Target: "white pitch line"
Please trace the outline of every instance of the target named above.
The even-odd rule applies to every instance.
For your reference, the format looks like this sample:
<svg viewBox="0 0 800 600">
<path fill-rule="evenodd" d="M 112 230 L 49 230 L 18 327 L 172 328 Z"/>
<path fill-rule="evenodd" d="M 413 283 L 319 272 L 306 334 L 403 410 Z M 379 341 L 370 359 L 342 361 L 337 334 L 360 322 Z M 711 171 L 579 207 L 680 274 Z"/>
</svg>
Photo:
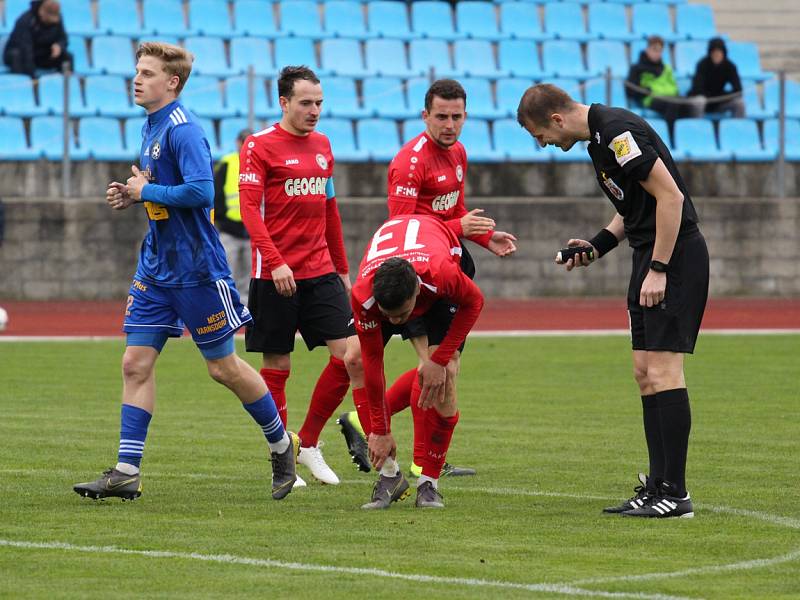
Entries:
<svg viewBox="0 0 800 600">
<path fill-rule="evenodd" d="M 139 556 L 150 558 L 169 558 L 198 561 L 310 572 L 329 573 L 378 577 L 422 583 L 471 587 L 510 589 L 570 596 L 613 598 L 634 598 L 646 600 L 690 600 L 684 597 L 656 594 L 613 592 L 594 590 L 587 590 L 575 587 L 555 584 L 526 584 L 503 581 L 471 578 L 443 577 L 418 574 L 408 574 L 371 568 L 345 567 L 242 557 L 228 554 L 205 554 L 185 552 L 152 550 L 135 550 L 109 546 L 82 546 L 61 542 L 28 542 L 0 539 L 0 546 L 29 549 L 60 550 L 98 554 L 117 554 Z"/>
</svg>

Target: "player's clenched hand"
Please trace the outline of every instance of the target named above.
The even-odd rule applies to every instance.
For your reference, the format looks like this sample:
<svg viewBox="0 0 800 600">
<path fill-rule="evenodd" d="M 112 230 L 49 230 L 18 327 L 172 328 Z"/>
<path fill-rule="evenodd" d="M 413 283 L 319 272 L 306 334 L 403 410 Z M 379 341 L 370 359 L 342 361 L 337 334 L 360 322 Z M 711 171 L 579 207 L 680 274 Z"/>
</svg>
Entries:
<svg viewBox="0 0 800 600">
<path fill-rule="evenodd" d="M 397 447 L 392 435 L 390 433 L 385 435 L 379 435 L 371 433 L 368 440 L 369 459 L 375 469 L 378 470 L 382 467 L 387 457 L 395 457 Z"/>
<path fill-rule="evenodd" d="M 296 292 L 296 285 L 291 268 L 288 265 L 284 264 L 271 271 L 272 278 L 277 291 L 281 296 L 290 297 Z"/>
<path fill-rule="evenodd" d="M 560 262 L 556 259 L 556 264 L 562 264 L 566 265 L 566 270 L 569 271 L 576 267 L 583 266 L 588 266 L 593 262 L 585 252 L 584 252 L 579 255 L 575 255 L 574 259 L 571 258 L 565 262 Z M 597 251 L 588 241 L 580 239 L 570 239 L 567 244 L 567 247 L 582 246 L 593 247 L 593 256 L 597 257 Z"/>
<path fill-rule="evenodd" d="M 461 218 L 461 223 L 463 235 L 465 237 L 484 234 L 490 231 L 495 225 L 495 221 L 491 218 L 480 216 L 480 213 L 484 213 L 483 209 L 474 209 Z"/>
<path fill-rule="evenodd" d="M 106 194 L 106 200 L 110 207 L 117 210 L 121 210 L 126 208 L 135 202 L 129 196 L 126 186 L 124 184 L 117 182 L 111 182 L 108 187 Z"/>
<path fill-rule="evenodd" d="M 132 165 L 131 169 L 133 174 L 127 181 L 127 187 L 130 197 L 135 201 L 141 200 L 141 193 L 143 188 L 148 182 L 147 177 L 139 170 L 137 166 Z"/>
<path fill-rule="evenodd" d="M 500 231 L 494 231 L 488 245 L 488 249 L 499 257 L 505 257 L 514 253 L 517 249 L 514 243 L 516 241 L 516 237 L 509 233 Z"/>
<path fill-rule="evenodd" d="M 646 307 L 652 307 L 657 305 L 664 300 L 667 280 L 667 274 L 649 270 L 641 286 L 639 304 Z"/>
<path fill-rule="evenodd" d="M 446 376 L 446 368 L 428 359 L 418 368 L 418 376 L 420 380 L 421 388 L 421 392 L 418 403 L 419 408 L 427 409 L 443 401 L 445 388 Z"/>
</svg>

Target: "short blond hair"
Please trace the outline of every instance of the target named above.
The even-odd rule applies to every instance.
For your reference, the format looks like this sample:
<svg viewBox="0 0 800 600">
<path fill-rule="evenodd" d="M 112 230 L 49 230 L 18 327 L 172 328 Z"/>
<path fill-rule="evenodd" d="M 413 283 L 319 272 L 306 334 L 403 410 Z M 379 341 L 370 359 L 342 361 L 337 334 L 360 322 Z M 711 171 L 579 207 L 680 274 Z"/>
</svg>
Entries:
<svg viewBox="0 0 800 600">
<path fill-rule="evenodd" d="M 161 42 L 144 42 L 139 45 L 136 54 L 137 60 L 143 56 L 151 56 L 162 60 L 164 71 L 171 77 L 176 75 L 179 79 L 179 83 L 176 89 L 176 95 L 180 94 L 188 79 L 191 73 L 194 56 L 189 52 L 178 46 Z"/>
</svg>

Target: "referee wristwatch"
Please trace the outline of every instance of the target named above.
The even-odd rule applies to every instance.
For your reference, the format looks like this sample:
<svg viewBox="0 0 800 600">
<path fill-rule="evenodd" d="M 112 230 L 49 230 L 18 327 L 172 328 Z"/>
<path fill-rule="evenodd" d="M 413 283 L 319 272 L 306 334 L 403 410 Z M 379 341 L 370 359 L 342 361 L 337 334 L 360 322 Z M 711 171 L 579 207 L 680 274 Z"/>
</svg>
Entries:
<svg viewBox="0 0 800 600">
<path fill-rule="evenodd" d="M 656 260 L 652 260 L 649 267 L 651 271 L 652 270 L 659 273 L 668 273 L 669 269 L 669 264 Z"/>
</svg>

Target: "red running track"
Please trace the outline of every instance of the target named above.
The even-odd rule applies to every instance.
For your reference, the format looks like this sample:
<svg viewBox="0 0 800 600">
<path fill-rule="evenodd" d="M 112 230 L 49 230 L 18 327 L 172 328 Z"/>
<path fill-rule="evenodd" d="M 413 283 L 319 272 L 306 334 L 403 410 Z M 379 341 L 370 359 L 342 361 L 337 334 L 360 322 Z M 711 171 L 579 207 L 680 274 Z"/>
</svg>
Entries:
<svg viewBox="0 0 800 600">
<path fill-rule="evenodd" d="M 475 330 L 587 330 L 628 329 L 628 320 L 624 298 L 542 298 L 529 300 L 488 300 Z M 112 336 L 121 335 L 124 302 L 67 301 L 63 302 L 26 302 L 0 301 L 9 314 L 9 326 L 0 335 L 27 336 Z M 719 298 L 710 300 L 704 318 L 703 329 L 800 329 L 800 298 L 789 299 L 755 298 Z"/>
</svg>

